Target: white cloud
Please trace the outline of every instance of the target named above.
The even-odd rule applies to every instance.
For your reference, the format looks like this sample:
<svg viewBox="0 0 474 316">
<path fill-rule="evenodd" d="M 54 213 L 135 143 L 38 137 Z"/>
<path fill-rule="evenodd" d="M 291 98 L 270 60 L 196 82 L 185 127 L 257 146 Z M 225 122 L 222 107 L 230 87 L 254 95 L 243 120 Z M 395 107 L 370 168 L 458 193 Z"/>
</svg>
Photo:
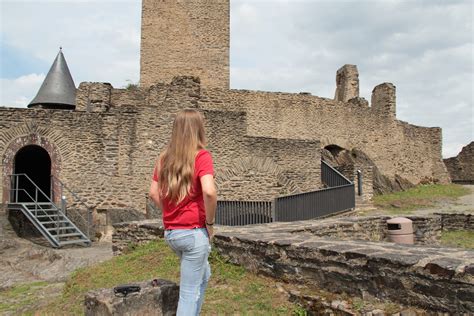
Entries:
<svg viewBox="0 0 474 316">
<path fill-rule="evenodd" d="M 3 41 L 16 50 L 27 53 L 51 65 L 60 46 L 62 46 L 65 57 L 76 85 L 83 81 L 97 81 L 110 82 L 116 87 L 124 86 L 127 79 L 138 83 L 139 69 L 140 17 L 140 1 L 56 1 L 26 2 L 19 4 L 13 1 L 4 2 L 2 16 L 2 33 Z"/>
<path fill-rule="evenodd" d="M 19 77 L 15 79 L 0 79 L 0 100 L 2 100 L 2 105 L 10 107 L 26 107 L 36 94 L 45 78 L 45 74 L 37 74 L 33 73 L 23 76 Z"/>
</svg>

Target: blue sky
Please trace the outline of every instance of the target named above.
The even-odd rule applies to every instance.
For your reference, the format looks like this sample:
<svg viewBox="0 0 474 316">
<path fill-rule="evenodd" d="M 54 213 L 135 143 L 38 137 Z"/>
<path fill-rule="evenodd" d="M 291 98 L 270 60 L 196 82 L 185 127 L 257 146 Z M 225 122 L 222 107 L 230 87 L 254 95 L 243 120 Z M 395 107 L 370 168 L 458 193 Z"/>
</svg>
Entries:
<svg viewBox="0 0 474 316">
<path fill-rule="evenodd" d="M 469 0 L 302 0 L 231 0 L 231 88 L 268 91 L 307 92 L 323 97 L 333 98 L 335 90 L 335 75 L 338 68 L 345 64 L 357 64 L 359 71 L 360 95 L 370 101 L 372 88 L 381 82 L 392 82 L 397 88 L 397 119 L 421 126 L 437 126 L 443 128 L 443 157 L 455 156 L 463 146 L 474 140 L 473 67 L 473 2 Z M 139 80 L 140 21 L 141 0 L 0 0 L 1 21 L 0 26 L 0 44 L 0 106 L 25 107 L 35 95 L 61 45 L 76 85 L 84 81 L 109 82 L 118 88 Z"/>
</svg>

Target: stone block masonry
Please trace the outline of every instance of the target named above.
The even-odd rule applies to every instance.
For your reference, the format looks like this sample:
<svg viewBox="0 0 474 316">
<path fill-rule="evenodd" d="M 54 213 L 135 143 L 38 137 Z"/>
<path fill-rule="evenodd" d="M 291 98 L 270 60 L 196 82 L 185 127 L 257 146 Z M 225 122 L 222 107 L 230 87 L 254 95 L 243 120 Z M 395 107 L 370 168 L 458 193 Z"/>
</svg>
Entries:
<svg viewBox="0 0 474 316">
<path fill-rule="evenodd" d="M 14 109 L 0 108 L 0 150 L 3 154 L 1 162 L 2 172 L 2 185 L 0 191 L 4 202 L 8 201 L 11 183 L 8 176 L 14 172 L 14 163 L 16 152 L 25 145 L 37 145 L 47 149 L 52 162 L 52 173 L 83 199 L 90 208 L 94 209 L 94 221 L 99 234 L 105 233 L 107 224 L 111 225 L 116 217 L 105 212 L 132 214 L 128 219 L 140 218 L 137 213 L 145 213 L 146 197 L 156 157 L 168 140 L 175 113 L 184 108 L 196 108 L 201 97 L 201 86 L 198 78 L 192 77 L 177 77 L 170 84 L 129 91 L 122 89 L 112 89 L 109 84 L 95 83 L 82 83 L 77 94 L 77 111 L 41 109 Z M 272 199 L 277 195 L 315 190 L 321 187 L 320 172 L 320 144 L 318 140 L 281 139 L 273 137 L 256 137 L 247 135 L 247 113 L 214 109 L 201 109 L 206 119 L 208 138 L 208 147 L 214 157 L 217 179 L 221 189 L 218 196 L 224 200 L 259 200 Z M 252 157 L 251 164 L 247 164 L 248 157 Z M 241 172 L 242 165 L 246 165 L 246 170 Z M 68 206 L 74 202 L 70 198 Z"/>
<path fill-rule="evenodd" d="M 167 1 L 143 0 L 141 39 L 140 84 L 143 88 L 162 82 L 169 83 L 175 76 L 188 75 L 199 76 L 204 87 L 212 87 L 229 88 L 229 61 L 230 39 L 230 0 L 215 0 L 211 1 L 195 0 L 188 0 L 184 1 L 174 0 Z"/>
<path fill-rule="evenodd" d="M 345 65 L 339 69 L 336 74 L 336 85 L 335 100 L 338 101 L 346 102 L 352 99 L 359 97 L 359 76 L 358 71 L 356 65 Z"/>
<path fill-rule="evenodd" d="M 362 297 L 367 293 L 380 298 L 413 306 L 418 306 L 433 312 L 447 312 L 457 314 L 474 313 L 474 251 L 461 249 L 399 245 L 391 243 L 366 242 L 358 240 L 339 240 L 317 237 L 309 233 L 292 233 L 302 227 L 308 228 L 312 223 L 301 222 L 289 224 L 275 223 L 250 227 L 222 228 L 216 236 L 214 244 L 218 251 L 233 263 L 241 265 L 254 272 L 263 274 L 292 283 L 306 283 L 337 293 L 343 292 Z"/>
<path fill-rule="evenodd" d="M 455 157 L 444 159 L 444 162 L 447 167 L 450 177 L 453 182 L 470 184 L 474 184 L 474 141 L 469 144 L 463 147 L 460 153 Z"/>
<path fill-rule="evenodd" d="M 384 83 L 375 88 L 372 107 L 362 106 L 356 102 L 344 102 L 303 94 L 239 90 L 201 89 L 201 96 L 198 100 L 198 106 L 203 109 L 213 109 L 222 111 L 245 112 L 247 116 L 247 136 L 289 139 L 319 140 L 322 148 L 333 145 L 349 150 L 357 149 L 365 153 L 375 164 L 382 173 L 393 180 L 397 175 L 415 184 L 425 179 L 443 183 L 449 183 L 449 177 L 441 156 L 441 129 L 415 126 L 395 119 L 395 88 L 392 84 Z"/>
<path fill-rule="evenodd" d="M 383 299 L 408 305 L 420 307 L 433 312 L 447 312 L 457 314 L 474 313 L 474 250 L 440 247 L 435 244 L 442 229 L 473 229 L 470 214 L 438 214 L 424 217 L 418 216 L 410 217 L 413 221 L 417 239 L 417 245 L 399 245 L 388 242 L 375 242 L 386 240 L 386 217 L 371 217 L 330 219 L 287 223 L 276 223 L 238 227 L 218 226 L 214 244 L 219 253 L 230 261 L 256 273 L 261 273 L 291 283 L 307 283 L 336 293 L 345 292 L 351 295 L 363 297 L 367 294 Z M 160 220 L 124 223 L 114 225 L 113 248 L 115 255 L 122 254 L 128 247 L 163 238 L 163 226 Z"/>
<path fill-rule="evenodd" d="M 165 316 L 171 316 L 176 315 L 177 304 L 179 297 L 179 287 L 176 283 L 166 280 L 158 279 L 155 281 L 151 280 L 147 282 L 138 282 L 132 284 L 140 287 L 140 291 L 129 294 L 125 297 L 119 295 L 115 295 L 113 289 L 101 289 L 88 292 L 85 296 L 84 307 L 84 315 L 89 316 L 118 315 L 140 316 L 144 315 Z"/>
</svg>

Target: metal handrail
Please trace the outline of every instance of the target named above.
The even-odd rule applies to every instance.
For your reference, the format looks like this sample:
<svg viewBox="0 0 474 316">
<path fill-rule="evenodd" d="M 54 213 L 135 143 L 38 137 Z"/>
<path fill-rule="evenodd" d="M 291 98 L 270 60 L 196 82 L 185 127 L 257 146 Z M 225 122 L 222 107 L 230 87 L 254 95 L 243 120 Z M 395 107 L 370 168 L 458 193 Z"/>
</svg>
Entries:
<svg viewBox="0 0 474 316">
<path fill-rule="evenodd" d="M 55 181 L 59 182 L 61 189 L 60 193 L 61 199 L 62 202 L 63 200 L 63 188 L 70 193 L 73 197 L 75 199 L 86 208 L 87 212 L 87 221 L 78 211 L 77 214 L 85 223 L 87 223 L 87 237 L 91 238 L 90 237 L 90 228 L 92 225 L 92 216 L 93 208 L 95 207 L 88 206 L 80 197 L 58 178 L 51 174 L 51 178 Z M 52 189 L 54 186 L 52 183 L 51 185 Z"/>
<path fill-rule="evenodd" d="M 282 198 L 291 197 L 302 196 L 310 194 L 317 192 L 329 190 L 334 190 L 343 187 L 351 186 L 354 184 L 350 183 L 352 184 L 347 184 L 339 186 L 323 188 L 316 190 L 299 193 L 292 194 L 286 195 L 280 195 L 275 198 Z"/>
<path fill-rule="evenodd" d="M 53 175 L 51 175 L 51 178 L 55 181 L 59 182 L 61 186 L 61 197 L 63 192 L 62 188 L 63 189 L 64 188 L 78 201 L 84 206 L 88 209 L 91 209 L 95 207 L 89 206 L 73 191 L 57 177 Z"/>
<path fill-rule="evenodd" d="M 34 208 L 35 216 L 39 215 L 36 213 L 39 211 L 40 211 L 43 213 L 41 214 L 47 216 L 48 219 L 54 222 L 55 220 L 43 209 L 41 207 L 41 203 L 36 202 L 33 197 L 29 194 L 27 190 L 23 189 L 15 189 L 18 191 L 23 191 L 32 201 L 33 204 L 34 202 L 35 210 Z M 50 204 L 52 203 L 44 202 L 46 204 Z M 13 203 L 20 203 L 17 201 Z M 40 207 L 38 210 L 37 206 L 39 206 Z M 57 221 L 59 222 L 59 218 Z"/>
<path fill-rule="evenodd" d="M 11 179 L 13 179 L 13 177 L 17 179 L 19 179 L 20 176 L 25 176 L 30 182 L 32 184 L 35 186 L 36 192 L 38 191 L 43 194 L 43 195 L 49 202 L 54 204 L 51 200 L 49 196 L 44 193 L 34 182 L 28 175 L 24 173 L 19 173 L 21 174 L 14 174 L 10 175 Z M 18 181 L 15 182 L 16 190 L 18 190 Z M 18 203 L 18 195 L 16 195 L 16 201 L 13 203 Z M 32 198 L 31 195 L 30 198 Z M 34 199 L 33 201 L 35 201 Z"/>
<path fill-rule="evenodd" d="M 327 167 L 332 172 L 337 176 L 338 176 L 342 179 L 341 180 L 346 182 L 346 184 L 352 184 L 353 182 L 346 177 L 340 172 L 329 164 L 323 160 L 321 160 L 321 169 L 322 173 L 321 175 L 323 178 L 323 173 L 324 171 L 323 166 Z M 336 185 L 337 187 L 342 185 Z"/>
<path fill-rule="evenodd" d="M 271 221 L 286 221 L 301 220 L 323 216 L 340 211 L 355 208 L 354 184 L 340 172 L 322 160 L 321 169 L 326 169 L 333 178 L 333 186 L 307 192 L 277 196 L 272 202 L 264 201 L 218 201 L 218 211 L 216 218 L 216 222 L 225 225 L 240 225 L 260 223 L 263 222 L 261 219 L 252 217 L 252 209 L 258 205 L 268 203 L 268 207 L 265 207 L 265 215 L 269 216 Z M 221 209 L 232 216 L 239 216 L 243 218 L 241 221 L 229 221 L 226 217 L 227 214 L 220 214 Z M 339 192 L 345 193 L 339 196 Z M 295 213 L 295 207 L 299 209 Z"/>
</svg>

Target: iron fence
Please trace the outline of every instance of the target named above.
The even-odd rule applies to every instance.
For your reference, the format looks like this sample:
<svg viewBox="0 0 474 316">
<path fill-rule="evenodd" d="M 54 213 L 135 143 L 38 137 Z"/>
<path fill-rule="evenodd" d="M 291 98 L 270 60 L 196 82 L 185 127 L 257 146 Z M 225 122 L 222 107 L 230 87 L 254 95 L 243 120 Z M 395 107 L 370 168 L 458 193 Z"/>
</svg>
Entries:
<svg viewBox="0 0 474 316">
<path fill-rule="evenodd" d="M 335 187 L 342 186 L 353 183 L 343 175 L 337 170 L 324 161 L 322 159 L 321 164 L 321 178 L 322 182 L 326 184 L 329 188 Z"/>
<path fill-rule="evenodd" d="M 218 201 L 216 215 L 216 223 L 221 225 L 236 226 L 253 224 L 266 223 L 272 222 L 273 214 L 273 203 L 270 201 Z"/>
<path fill-rule="evenodd" d="M 311 219 L 354 208 L 355 204 L 355 192 L 353 184 L 345 184 L 347 185 L 330 188 L 327 188 L 311 192 L 301 194 L 279 197 L 275 199 L 275 211 L 273 221 L 294 221 Z"/>
<path fill-rule="evenodd" d="M 298 194 L 278 197 L 272 201 L 218 201 L 216 216 L 216 224 L 234 226 L 274 222 L 279 221 L 294 221 L 312 219 L 355 208 L 355 188 L 353 183 L 338 171 L 325 162 L 321 160 L 321 181 L 329 187 L 319 190 Z"/>
</svg>

